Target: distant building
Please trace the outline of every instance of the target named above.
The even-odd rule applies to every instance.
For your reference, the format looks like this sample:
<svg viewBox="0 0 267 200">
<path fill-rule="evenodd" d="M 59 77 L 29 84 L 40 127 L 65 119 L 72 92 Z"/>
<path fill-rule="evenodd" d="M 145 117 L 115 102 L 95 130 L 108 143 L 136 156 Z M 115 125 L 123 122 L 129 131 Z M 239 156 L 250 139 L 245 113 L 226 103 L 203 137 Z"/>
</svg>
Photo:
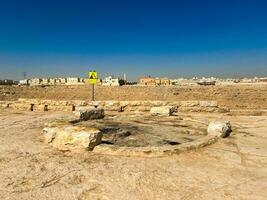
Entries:
<svg viewBox="0 0 267 200">
<path fill-rule="evenodd" d="M 27 79 L 23 79 L 25 80 L 20 80 L 19 83 L 19 85 L 29 85 L 29 80 Z"/>
<path fill-rule="evenodd" d="M 86 82 L 86 78 L 80 78 L 80 83 L 85 83 Z"/>
<path fill-rule="evenodd" d="M 32 86 L 47 85 L 56 85 L 73 84 L 81 84 L 85 82 L 84 79 L 76 77 L 69 77 L 67 78 L 36 78 L 30 79 L 28 80 L 28 84 Z M 21 84 L 25 84 L 24 81 L 26 80 L 21 80 Z"/>
<path fill-rule="evenodd" d="M 107 77 L 103 80 L 102 81 L 102 85 L 105 86 L 120 86 L 120 79 L 118 78 L 114 78 L 113 76 L 109 76 Z"/>
<path fill-rule="evenodd" d="M 41 81 L 41 85 L 49 85 L 50 81 L 49 78 L 42 78 Z"/>
<path fill-rule="evenodd" d="M 55 85 L 56 83 L 56 78 L 49 78 L 49 85 Z"/>
<path fill-rule="evenodd" d="M 157 85 L 167 86 L 171 85 L 171 83 L 170 79 L 166 78 L 162 78 L 164 79 L 159 79 L 159 84 Z"/>
<path fill-rule="evenodd" d="M 170 79 L 166 78 L 159 78 L 147 77 L 143 77 L 145 78 L 141 78 L 139 82 L 140 85 L 145 86 L 167 86 L 171 85 L 171 83 Z"/>
<path fill-rule="evenodd" d="M 41 85 L 42 79 L 38 78 L 34 78 L 29 80 L 29 84 L 32 86 L 36 86 Z"/>
<path fill-rule="evenodd" d="M 80 78 L 76 77 L 68 77 L 67 80 L 67 84 L 79 84 L 80 82 Z"/>
<path fill-rule="evenodd" d="M 15 83 L 15 81 L 6 79 L 4 80 L 0 80 L 0 85 L 14 85 Z"/>
<path fill-rule="evenodd" d="M 61 84 L 60 78 L 56 78 L 55 81 L 56 86 L 57 85 Z"/>
<path fill-rule="evenodd" d="M 264 78 L 259 78 L 259 82 L 267 82 L 267 77 L 262 77 Z"/>
<path fill-rule="evenodd" d="M 55 83 L 58 84 L 66 84 L 67 83 L 67 79 L 65 78 L 57 78 Z"/>
<path fill-rule="evenodd" d="M 141 78 L 139 81 L 139 84 L 143 86 L 156 86 L 156 79 L 151 77 L 143 77 L 145 78 Z"/>
</svg>

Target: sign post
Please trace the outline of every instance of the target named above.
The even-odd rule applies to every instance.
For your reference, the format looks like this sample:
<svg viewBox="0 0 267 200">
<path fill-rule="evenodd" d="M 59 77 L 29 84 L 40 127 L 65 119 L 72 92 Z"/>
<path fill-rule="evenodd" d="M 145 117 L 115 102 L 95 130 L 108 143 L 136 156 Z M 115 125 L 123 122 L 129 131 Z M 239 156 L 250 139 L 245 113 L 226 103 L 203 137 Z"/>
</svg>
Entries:
<svg viewBox="0 0 267 200">
<path fill-rule="evenodd" d="M 98 77 L 98 73 L 95 71 L 89 71 L 88 75 L 89 77 L 89 83 L 92 84 L 92 101 L 96 100 L 95 99 L 95 84 L 97 83 Z"/>
</svg>

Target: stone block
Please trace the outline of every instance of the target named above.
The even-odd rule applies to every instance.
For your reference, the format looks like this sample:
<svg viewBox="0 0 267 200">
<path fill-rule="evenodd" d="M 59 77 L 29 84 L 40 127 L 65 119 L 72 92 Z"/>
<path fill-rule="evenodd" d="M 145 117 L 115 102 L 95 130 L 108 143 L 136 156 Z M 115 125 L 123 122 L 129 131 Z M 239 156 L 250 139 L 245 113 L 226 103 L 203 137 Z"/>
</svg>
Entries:
<svg viewBox="0 0 267 200">
<path fill-rule="evenodd" d="M 74 112 L 77 117 L 79 117 L 80 121 L 84 121 L 98 119 L 103 119 L 105 115 L 104 114 L 104 109 L 96 108 L 92 109 L 84 109 L 83 111 L 83 109 L 76 111 L 74 111 Z"/>
<path fill-rule="evenodd" d="M 73 149 L 71 148 L 81 149 L 85 148 L 89 150 L 93 150 L 95 146 L 101 143 L 102 138 L 103 134 L 102 133 L 99 129 L 86 127 L 82 127 L 69 125 L 63 125 L 59 123 L 57 128 L 55 125 L 44 128 L 43 131 L 45 142 L 50 144 L 55 147 L 61 149 Z"/>
<path fill-rule="evenodd" d="M 150 110 L 151 115 L 167 116 L 170 116 L 174 111 L 175 113 L 175 107 L 169 106 L 162 106 L 158 107 L 152 107 Z"/>
<path fill-rule="evenodd" d="M 213 136 L 221 137 L 224 138 L 229 136 L 232 131 L 232 129 L 231 125 L 229 121 L 216 120 L 214 121 L 209 124 L 207 129 L 208 135 Z"/>
</svg>

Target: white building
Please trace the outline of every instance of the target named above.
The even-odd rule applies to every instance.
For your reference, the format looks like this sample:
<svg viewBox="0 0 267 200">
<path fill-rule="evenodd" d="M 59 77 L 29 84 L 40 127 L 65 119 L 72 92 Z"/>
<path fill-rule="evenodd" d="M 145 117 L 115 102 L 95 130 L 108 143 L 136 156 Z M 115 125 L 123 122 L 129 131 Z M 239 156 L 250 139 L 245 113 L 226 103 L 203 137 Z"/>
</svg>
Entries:
<svg viewBox="0 0 267 200">
<path fill-rule="evenodd" d="M 34 78 L 29 80 L 29 84 L 32 86 L 35 86 L 40 85 L 42 80 L 39 78 Z"/>
<path fill-rule="evenodd" d="M 48 85 L 50 82 L 49 78 L 42 78 L 41 80 L 41 84 L 44 85 Z"/>
<path fill-rule="evenodd" d="M 65 78 L 56 78 L 55 83 L 56 84 L 66 84 L 67 83 L 67 79 Z"/>
<path fill-rule="evenodd" d="M 120 79 L 118 78 L 114 78 L 113 76 L 109 76 L 107 77 L 102 81 L 102 85 L 105 86 L 119 86 L 120 85 L 119 82 Z"/>
<path fill-rule="evenodd" d="M 56 79 L 54 78 L 49 78 L 49 84 L 51 85 L 55 85 L 56 81 Z"/>
<path fill-rule="evenodd" d="M 29 80 L 27 79 L 23 79 L 25 80 L 19 80 L 19 85 L 28 85 L 29 84 Z"/>
<path fill-rule="evenodd" d="M 67 80 L 67 84 L 79 84 L 80 82 L 80 78 L 76 77 L 68 77 Z"/>
</svg>

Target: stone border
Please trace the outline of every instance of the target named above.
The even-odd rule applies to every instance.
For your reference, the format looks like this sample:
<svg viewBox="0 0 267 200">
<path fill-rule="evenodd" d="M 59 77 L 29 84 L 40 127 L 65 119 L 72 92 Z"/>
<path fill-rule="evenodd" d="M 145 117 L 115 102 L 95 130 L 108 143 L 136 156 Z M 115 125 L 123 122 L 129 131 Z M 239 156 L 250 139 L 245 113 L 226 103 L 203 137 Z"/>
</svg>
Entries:
<svg viewBox="0 0 267 200">
<path fill-rule="evenodd" d="M 168 146 L 164 146 L 154 147 L 156 146 L 148 147 L 121 147 L 112 145 L 102 144 L 99 145 L 94 148 L 93 152 L 105 155 L 133 156 L 146 157 L 154 157 L 167 156 L 181 153 L 182 152 L 190 150 L 194 150 L 216 143 L 219 139 L 219 137 L 206 135 L 208 136 L 204 137 L 191 142 L 183 143 L 178 145 Z"/>
<path fill-rule="evenodd" d="M 131 112 L 149 112 L 152 107 L 169 106 L 176 107 L 178 111 L 183 112 L 229 112 L 229 109 L 222 107 L 218 105 L 217 101 L 93 101 L 95 102 L 89 101 L 75 100 L 65 101 L 61 101 L 37 99 L 20 99 L 17 101 L 0 101 L 0 107 L 7 108 L 19 109 L 23 110 L 42 111 L 65 111 L 69 112 L 81 109 L 88 108 L 92 108 L 96 106 L 99 108 L 103 108 L 106 111 L 111 111 L 124 112 L 122 111 Z"/>
<path fill-rule="evenodd" d="M 223 126 L 216 126 L 212 129 L 208 127 L 207 135 L 193 141 L 175 145 L 154 146 L 136 147 L 129 147 L 125 146 L 111 145 L 100 143 L 101 139 L 100 138 L 99 142 L 93 145 L 92 152 L 99 154 L 108 155 L 130 156 L 149 157 L 154 157 L 167 156 L 181 153 L 182 152 L 190 150 L 194 150 L 213 144 L 218 141 L 222 134 L 224 123 L 220 121 L 213 121 L 208 125 L 213 127 L 213 123 L 217 123 Z M 47 143 L 51 143 L 53 139 L 57 137 L 61 137 L 63 139 L 63 143 L 67 141 L 67 144 L 69 144 L 69 140 L 73 141 L 73 138 L 78 141 L 75 135 L 74 137 L 72 133 L 82 133 L 89 137 L 93 129 L 94 134 L 95 132 L 95 128 L 91 128 L 78 126 L 72 124 L 68 121 L 62 120 L 57 121 L 46 123 L 44 128 L 45 140 Z M 51 145 L 61 149 L 62 145 L 57 145 L 62 143 L 59 139 L 58 142 L 53 145 Z M 90 141 L 86 143 L 87 147 L 91 140 L 87 140 Z M 80 145 L 80 149 L 85 147 Z"/>
</svg>

